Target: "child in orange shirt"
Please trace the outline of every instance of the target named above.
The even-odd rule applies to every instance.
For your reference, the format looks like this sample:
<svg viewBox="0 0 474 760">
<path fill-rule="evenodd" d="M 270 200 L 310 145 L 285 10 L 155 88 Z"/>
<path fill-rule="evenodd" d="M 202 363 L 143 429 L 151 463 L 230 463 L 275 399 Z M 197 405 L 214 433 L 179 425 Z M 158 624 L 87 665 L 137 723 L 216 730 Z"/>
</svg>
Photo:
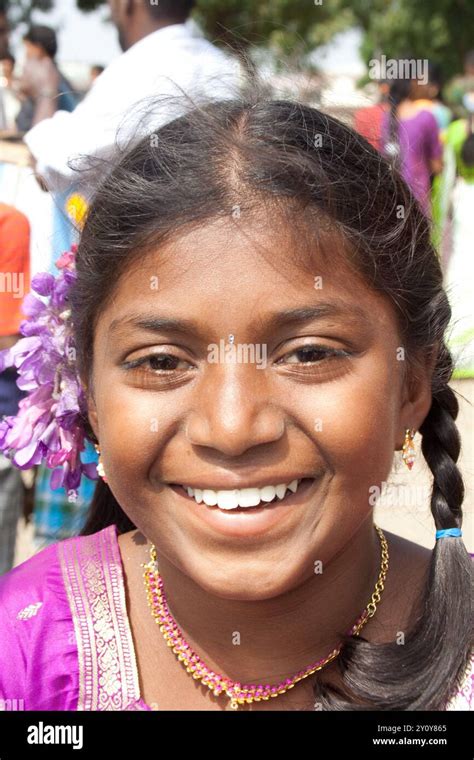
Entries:
<svg viewBox="0 0 474 760">
<path fill-rule="evenodd" d="M 13 207 L 0 202 L 0 350 L 11 347 L 20 337 L 20 323 L 25 318 L 21 308 L 24 296 L 30 291 L 30 228 L 28 220 L 25 215 Z M 5 456 L 0 455 L 0 575 L 8 571 L 13 564 L 17 522 L 20 515 L 24 489 L 20 473 Z M 24 394 L 16 385 L 17 373 L 14 368 L 9 368 L 0 373 L 0 416 L 17 414 L 18 403 Z"/>
</svg>

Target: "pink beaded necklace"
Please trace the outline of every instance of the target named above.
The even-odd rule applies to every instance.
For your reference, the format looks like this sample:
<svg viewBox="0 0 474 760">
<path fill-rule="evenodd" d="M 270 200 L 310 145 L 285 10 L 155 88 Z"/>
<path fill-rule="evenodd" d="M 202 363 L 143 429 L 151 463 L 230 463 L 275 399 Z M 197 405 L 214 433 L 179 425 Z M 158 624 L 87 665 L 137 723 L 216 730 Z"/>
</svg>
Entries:
<svg viewBox="0 0 474 760">
<path fill-rule="evenodd" d="M 329 653 L 324 659 L 314 662 L 292 676 L 275 685 L 249 684 L 243 685 L 211 670 L 185 640 L 182 633 L 170 611 L 165 597 L 162 579 L 159 572 L 155 545 L 151 544 L 149 563 L 142 563 L 149 608 L 167 643 L 179 660 L 194 679 L 199 680 L 217 696 L 224 694 L 230 699 L 230 709 L 238 709 L 238 705 L 266 700 L 279 696 L 295 686 L 298 682 L 318 671 L 337 657 L 341 648 L 341 644 Z M 388 566 L 389 555 L 387 542 L 382 530 L 375 525 L 381 544 L 381 566 L 378 578 L 370 601 L 353 626 L 349 630 L 347 634 L 357 636 L 365 624 L 375 613 L 377 605 L 380 601 Z"/>
</svg>

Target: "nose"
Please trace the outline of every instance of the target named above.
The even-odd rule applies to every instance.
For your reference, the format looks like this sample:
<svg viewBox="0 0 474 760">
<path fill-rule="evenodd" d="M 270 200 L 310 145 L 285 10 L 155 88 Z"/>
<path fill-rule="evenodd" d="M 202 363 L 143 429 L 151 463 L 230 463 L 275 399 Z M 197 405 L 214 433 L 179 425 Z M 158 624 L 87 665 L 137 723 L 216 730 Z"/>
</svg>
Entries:
<svg viewBox="0 0 474 760">
<path fill-rule="evenodd" d="M 284 412 L 272 403 L 265 370 L 258 370 L 254 364 L 221 365 L 212 366 L 196 387 L 196 397 L 186 423 L 186 434 L 189 441 L 195 445 L 210 447 L 228 456 L 238 456 L 254 446 L 277 441 L 283 436 L 285 428 Z"/>
</svg>

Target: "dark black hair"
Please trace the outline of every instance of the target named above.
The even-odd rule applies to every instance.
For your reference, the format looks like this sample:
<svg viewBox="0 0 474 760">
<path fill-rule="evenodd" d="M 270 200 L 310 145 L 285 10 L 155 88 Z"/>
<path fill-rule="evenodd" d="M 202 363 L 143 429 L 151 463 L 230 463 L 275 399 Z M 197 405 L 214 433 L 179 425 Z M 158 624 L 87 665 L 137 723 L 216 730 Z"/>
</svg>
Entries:
<svg viewBox="0 0 474 760">
<path fill-rule="evenodd" d="M 445 84 L 445 79 L 442 66 L 438 62 L 432 61 L 428 61 L 428 80 L 429 84 L 436 85 L 438 89 L 437 99 L 441 102 L 443 102 L 442 90 Z"/>
<path fill-rule="evenodd" d="M 195 0 L 159 0 L 159 2 L 154 3 L 149 0 L 144 0 L 149 13 L 155 20 L 174 20 L 180 22 L 186 21 L 195 5 Z"/>
<path fill-rule="evenodd" d="M 202 105 L 177 118 L 126 150 L 99 186 L 88 211 L 77 254 L 77 281 L 70 295 L 80 374 L 87 383 L 92 373 L 94 329 L 122 274 L 149 250 L 191 226 L 202 226 L 217 218 L 228 218 L 236 204 L 249 213 L 269 204 L 292 221 L 297 213 L 299 234 L 313 235 L 326 228 L 342 240 L 347 261 L 364 276 L 369 286 L 386 295 L 396 309 L 408 366 L 415 373 L 433 361 L 431 408 L 421 426 L 422 451 L 433 476 L 431 509 L 436 529 L 462 526 L 463 481 L 456 464 L 461 446 L 455 420 L 459 410 L 456 397 L 449 384 L 454 364 L 444 339 L 451 315 L 438 257 L 432 245 L 429 223 L 399 173 L 362 137 L 340 121 L 312 107 L 290 101 L 267 99 L 257 95 Z M 406 635 L 403 647 L 395 641 L 377 644 L 339 632 L 343 645 L 336 663 L 342 677 L 343 691 L 325 682 L 324 669 L 318 674 L 313 693 L 324 710 L 439 710 L 453 693 L 458 679 L 465 671 L 472 642 L 471 603 L 473 565 L 461 537 L 436 541 L 422 598 L 422 612 Z M 122 533 L 135 527 L 116 500 L 108 484 L 99 479 L 83 536 L 115 524 Z"/>
<path fill-rule="evenodd" d="M 9 51 L 7 51 L 1 58 L 1 60 L 9 60 L 14 66 L 16 61 L 16 60 L 12 53 Z"/>
<path fill-rule="evenodd" d="M 54 59 L 57 53 L 57 40 L 55 31 L 51 28 L 46 26 L 36 25 L 30 27 L 22 39 L 31 43 L 42 47 L 47 55 L 52 59 Z"/>
</svg>

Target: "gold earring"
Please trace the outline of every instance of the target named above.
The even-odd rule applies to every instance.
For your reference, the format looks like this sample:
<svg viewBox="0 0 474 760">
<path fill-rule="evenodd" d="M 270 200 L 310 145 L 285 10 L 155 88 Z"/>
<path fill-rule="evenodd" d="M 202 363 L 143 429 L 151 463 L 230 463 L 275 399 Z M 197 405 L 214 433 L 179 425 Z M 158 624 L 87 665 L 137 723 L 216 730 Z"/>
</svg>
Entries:
<svg viewBox="0 0 474 760">
<path fill-rule="evenodd" d="M 402 458 L 405 464 L 410 471 L 412 469 L 414 462 L 416 458 L 416 452 L 415 447 L 413 441 L 416 431 L 409 429 L 405 429 L 405 437 L 402 449 Z"/>
<path fill-rule="evenodd" d="M 105 481 L 103 482 L 107 482 L 103 465 L 100 455 L 100 450 L 99 445 L 95 444 L 95 449 L 99 456 L 99 460 L 97 464 L 97 472 L 100 477 Z"/>
</svg>

